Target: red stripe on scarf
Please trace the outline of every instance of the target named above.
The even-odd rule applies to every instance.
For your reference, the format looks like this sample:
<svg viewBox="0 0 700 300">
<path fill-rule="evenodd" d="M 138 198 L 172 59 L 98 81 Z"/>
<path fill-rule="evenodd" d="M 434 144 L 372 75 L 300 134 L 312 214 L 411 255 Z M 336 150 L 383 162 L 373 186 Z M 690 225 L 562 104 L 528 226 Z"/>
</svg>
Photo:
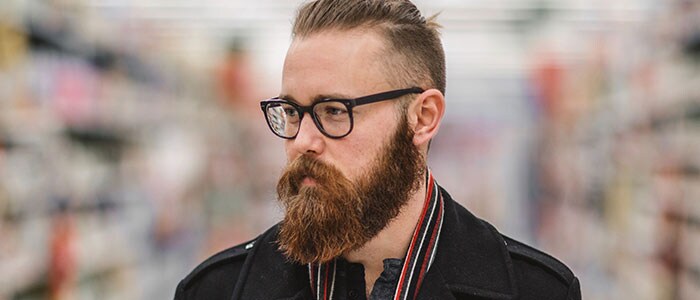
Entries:
<svg viewBox="0 0 700 300">
<path fill-rule="evenodd" d="M 425 259 L 422 265 L 419 279 L 418 279 L 416 288 L 413 299 L 417 298 L 418 293 L 427 269 L 428 264 L 433 254 L 432 251 L 434 247 L 433 247 L 437 239 L 437 234 L 440 228 L 440 224 L 435 224 L 429 243 L 427 250 L 430 251 L 426 253 Z M 438 200 L 438 214 L 437 218 L 439 221 L 442 217 L 443 210 L 442 212 L 443 202 Z M 442 197 L 439 194 L 438 197 Z"/>
<path fill-rule="evenodd" d="M 418 238 L 421 225 L 421 221 L 425 218 L 428 210 L 430 199 L 432 197 L 433 187 L 433 183 L 434 181 L 432 176 L 429 177 L 428 191 L 426 194 L 426 199 L 423 206 L 423 210 L 419 219 L 419 222 L 415 228 L 411 243 L 406 256 L 404 260 L 404 267 L 401 274 L 399 278 L 396 296 L 395 300 L 399 300 L 402 293 L 404 279 L 406 275 L 408 263 L 411 261 L 414 247 L 416 243 Z"/>
</svg>

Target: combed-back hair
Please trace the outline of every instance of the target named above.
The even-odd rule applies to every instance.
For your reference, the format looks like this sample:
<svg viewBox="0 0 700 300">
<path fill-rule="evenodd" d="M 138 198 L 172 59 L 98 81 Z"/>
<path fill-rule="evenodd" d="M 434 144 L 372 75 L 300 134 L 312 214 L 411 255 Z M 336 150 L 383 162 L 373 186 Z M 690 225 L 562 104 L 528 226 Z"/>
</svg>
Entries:
<svg viewBox="0 0 700 300">
<path fill-rule="evenodd" d="M 293 38 L 302 38 L 327 30 L 341 30 L 364 29 L 375 30 L 386 40 L 386 57 L 381 57 L 385 62 L 388 81 L 400 88 L 408 87 L 417 85 L 425 89 L 430 88 L 436 88 L 444 94 L 446 85 L 445 56 L 438 30 L 440 26 L 435 22 L 436 16 L 425 19 L 416 6 L 408 0 L 315 0 L 307 2 L 300 7 L 294 20 L 292 34 Z"/>
</svg>

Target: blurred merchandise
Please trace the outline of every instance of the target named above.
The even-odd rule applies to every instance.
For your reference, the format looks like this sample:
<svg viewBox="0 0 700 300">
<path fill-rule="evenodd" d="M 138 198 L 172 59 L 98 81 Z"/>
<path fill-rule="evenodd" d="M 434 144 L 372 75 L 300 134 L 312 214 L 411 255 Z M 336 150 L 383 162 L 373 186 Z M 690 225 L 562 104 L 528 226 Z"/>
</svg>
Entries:
<svg viewBox="0 0 700 300">
<path fill-rule="evenodd" d="M 285 160 L 283 142 L 269 133 L 256 101 L 276 95 L 293 12 L 300 0 L 220 1 L 3 0 L 0 10 L 0 299 L 172 299 L 176 283 L 207 256 L 253 237 L 281 218 L 273 190 Z M 508 234 L 541 247 L 570 265 L 580 278 L 584 299 L 700 299 L 700 2 L 687 0 L 651 1 L 506 0 L 500 1 L 414 1 L 428 16 L 439 11 L 448 63 L 447 113 L 430 151 L 430 165 L 437 179 L 458 201 Z"/>
<path fill-rule="evenodd" d="M 579 270 L 587 299 L 697 299 L 700 295 L 700 255 L 696 243 L 700 235 L 698 200 L 700 144 L 700 127 L 695 116 L 700 104 L 700 67 L 694 43 L 700 28 L 700 3 L 689 1 L 672 1 L 662 5 L 638 28 L 612 26 L 592 39 L 588 51 L 581 60 L 562 65 L 552 64 L 553 55 L 548 57 L 550 61 L 535 66 L 533 80 L 545 111 L 540 121 L 540 141 L 536 149 L 536 193 L 532 204 L 539 208 L 536 227 L 537 241 Z"/>
<path fill-rule="evenodd" d="M 272 224 L 276 214 L 263 218 L 256 216 L 274 206 L 269 192 L 260 190 L 260 182 L 254 175 L 257 171 L 277 175 L 281 160 L 269 159 L 266 164 L 248 158 L 253 142 L 263 144 L 274 139 L 256 138 L 255 126 L 241 127 L 233 116 L 237 108 L 222 108 L 215 100 L 214 86 L 205 80 L 205 70 L 183 66 L 182 56 L 163 54 L 170 44 L 136 34 L 129 24 L 102 20 L 103 13 L 79 2 L 15 2 L 14 23 L 0 22 L 0 192 L 0 299 L 167 299 L 172 297 L 175 284 L 197 261 Z M 262 160 L 265 152 L 257 152 Z"/>
</svg>

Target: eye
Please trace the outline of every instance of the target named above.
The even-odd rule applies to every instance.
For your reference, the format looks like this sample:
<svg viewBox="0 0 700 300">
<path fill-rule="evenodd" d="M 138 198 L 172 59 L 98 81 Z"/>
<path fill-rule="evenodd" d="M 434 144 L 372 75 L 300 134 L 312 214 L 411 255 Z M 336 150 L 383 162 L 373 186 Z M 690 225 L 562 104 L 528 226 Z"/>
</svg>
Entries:
<svg viewBox="0 0 700 300">
<path fill-rule="evenodd" d="M 325 108 L 325 114 L 328 115 L 333 116 L 337 116 L 348 113 L 347 112 L 347 110 L 343 108 L 337 107 L 329 106 Z"/>
<path fill-rule="evenodd" d="M 297 110 L 292 107 L 288 107 L 284 108 L 284 113 L 289 117 L 296 117 L 298 113 Z"/>
</svg>

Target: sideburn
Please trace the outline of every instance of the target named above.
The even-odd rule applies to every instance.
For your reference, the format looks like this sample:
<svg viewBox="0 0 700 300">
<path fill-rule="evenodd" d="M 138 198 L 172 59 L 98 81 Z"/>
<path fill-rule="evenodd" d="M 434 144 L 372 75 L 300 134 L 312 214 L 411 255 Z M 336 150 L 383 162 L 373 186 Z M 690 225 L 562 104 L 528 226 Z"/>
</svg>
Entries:
<svg viewBox="0 0 700 300">
<path fill-rule="evenodd" d="M 426 170 L 426 163 L 421 153 L 413 143 L 414 132 L 409 127 L 406 115 L 404 114 L 391 141 L 378 160 L 374 169 L 364 181 L 359 184 L 363 187 L 363 205 L 363 222 L 366 234 L 373 237 L 386 227 L 400 212 L 401 208 L 406 205 L 409 199 L 419 188 Z"/>
</svg>

